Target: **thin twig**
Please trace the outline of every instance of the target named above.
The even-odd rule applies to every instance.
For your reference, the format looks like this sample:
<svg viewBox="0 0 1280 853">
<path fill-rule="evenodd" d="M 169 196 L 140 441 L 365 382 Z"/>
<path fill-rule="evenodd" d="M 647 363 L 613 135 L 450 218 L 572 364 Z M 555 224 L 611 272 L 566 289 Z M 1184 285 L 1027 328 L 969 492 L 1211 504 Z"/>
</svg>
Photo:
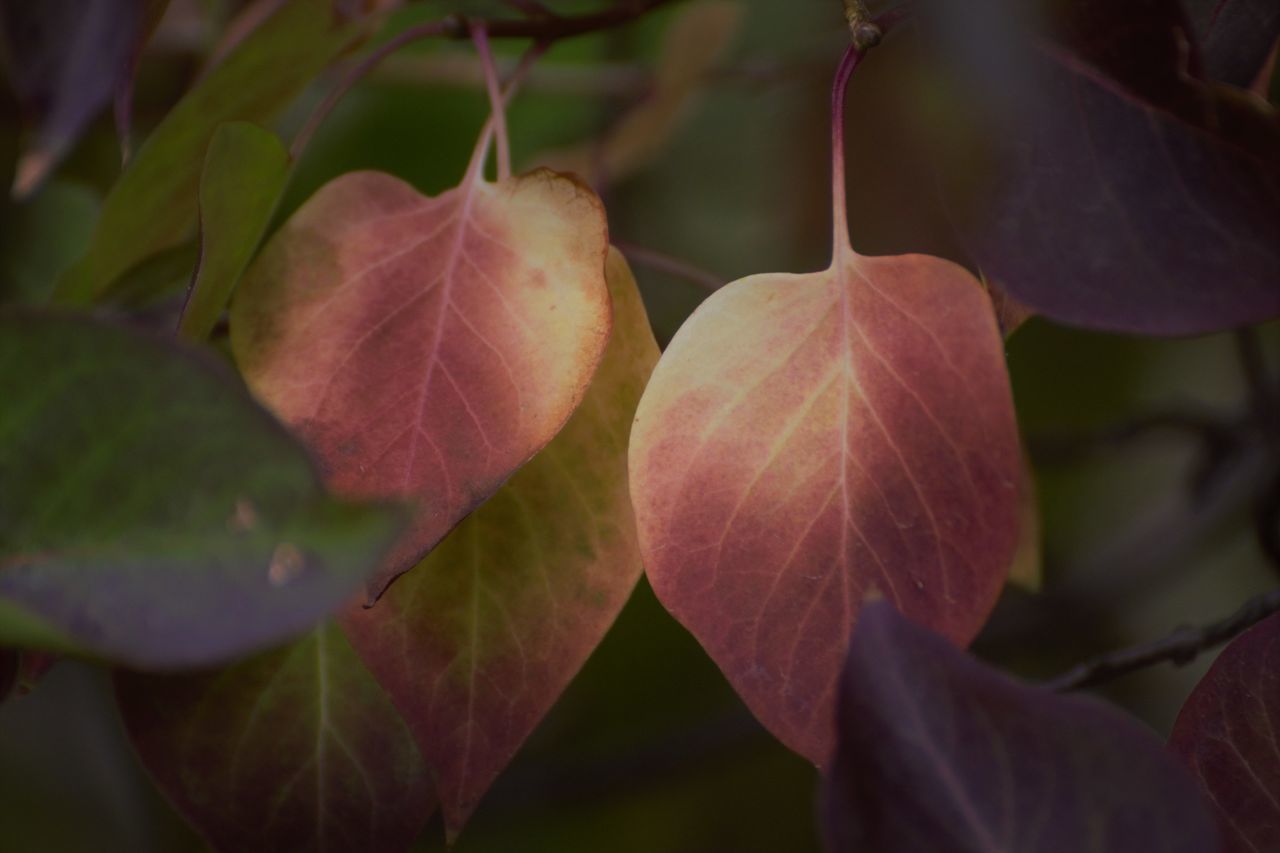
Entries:
<svg viewBox="0 0 1280 853">
<path fill-rule="evenodd" d="M 531 18 L 540 19 L 552 19 L 560 17 L 558 14 L 537 0 L 504 0 L 505 5 L 523 13 Z"/>
<path fill-rule="evenodd" d="M 311 115 L 296 135 L 290 148 L 290 157 L 296 161 L 319 127 L 349 90 L 387 57 L 409 44 L 426 38 L 445 35 L 455 23 L 450 19 L 427 22 L 407 29 L 382 45 L 348 70 Z"/>
<path fill-rule="evenodd" d="M 610 8 L 600 12 L 574 16 L 533 16 L 522 19 L 490 19 L 483 21 L 491 38 L 524 38 L 544 42 L 551 42 L 616 28 L 680 0 L 631 0 L 631 2 L 620 2 Z M 464 16 L 454 16 L 457 25 L 448 37 L 459 39 L 468 38 L 469 19 Z"/>
<path fill-rule="evenodd" d="M 616 239 L 612 242 L 630 261 L 673 276 L 687 280 L 711 291 L 717 290 L 726 283 L 723 279 L 690 263 L 658 251 Z"/>
<path fill-rule="evenodd" d="M 635 98 L 652 88 L 653 73 L 651 67 L 638 63 L 604 63 L 590 64 L 542 62 L 532 72 L 524 88 L 528 92 L 538 91 L 564 95 L 621 98 Z M 434 54 L 407 54 L 388 58 L 368 79 L 383 84 L 426 86 L 446 86 L 471 89 L 485 86 L 483 69 L 475 56 L 450 52 Z M 515 65 L 515 59 L 498 57 L 494 59 L 500 72 L 507 74 Z"/>
<path fill-rule="evenodd" d="M 1280 587 L 1249 600 L 1230 616 L 1201 627 L 1182 627 L 1160 640 L 1111 653 L 1081 664 L 1044 685 L 1050 690 L 1067 691 L 1093 686 L 1154 665 L 1167 662 L 1179 666 L 1187 664 L 1206 651 L 1229 641 L 1263 619 L 1280 611 Z"/>
<path fill-rule="evenodd" d="M 497 175 L 499 181 L 505 180 L 511 176 L 511 158 L 509 137 L 507 128 L 505 110 L 499 77 L 484 25 L 480 23 L 473 23 L 471 29 L 474 43 L 483 68 L 487 92 L 490 100 L 494 133 L 497 143 Z"/>
<path fill-rule="evenodd" d="M 470 39 L 473 27 L 483 27 L 489 38 L 531 39 L 545 45 L 561 40 L 619 27 L 678 0 L 634 0 L 598 13 L 575 16 L 539 16 L 520 19 L 489 19 L 455 14 L 409 28 L 379 47 L 350 69 L 309 118 L 295 138 L 290 150 L 291 156 L 296 159 L 327 116 L 348 91 L 386 58 L 409 44 L 429 38 Z"/>
</svg>

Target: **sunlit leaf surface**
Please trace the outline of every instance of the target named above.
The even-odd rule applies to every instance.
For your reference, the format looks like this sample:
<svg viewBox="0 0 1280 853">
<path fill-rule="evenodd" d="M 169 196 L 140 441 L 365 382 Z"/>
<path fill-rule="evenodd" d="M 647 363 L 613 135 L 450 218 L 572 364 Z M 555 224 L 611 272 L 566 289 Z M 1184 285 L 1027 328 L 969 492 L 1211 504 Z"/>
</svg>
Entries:
<svg viewBox="0 0 1280 853">
<path fill-rule="evenodd" d="M 904 612 L 962 644 L 980 629 L 1007 575 L 1017 540 L 1022 465 L 999 328 L 985 289 L 973 276 L 954 263 L 928 256 L 864 257 L 851 249 L 845 224 L 843 159 L 837 154 L 834 261 L 826 271 L 804 275 L 764 274 L 734 282 L 715 293 L 685 323 L 663 355 L 639 407 L 630 447 L 631 486 L 646 568 L 655 591 L 669 610 L 695 634 L 760 720 L 784 743 L 822 766 L 832 748 L 835 691 L 846 639 L 867 594 L 888 595 Z"/>
<path fill-rule="evenodd" d="M 610 319 L 604 268 L 607 240 L 603 209 L 593 193 L 570 179 L 542 170 L 491 184 L 470 173 L 461 186 L 431 199 L 389 175 L 369 172 L 345 175 L 322 188 L 273 238 L 241 283 L 232 306 L 231 331 L 235 357 L 252 390 L 304 438 L 319 458 L 329 485 L 347 497 L 412 499 L 416 507 L 411 528 L 369 586 L 372 598 L 410 567 L 555 435 L 581 400 L 607 341 Z"/>
</svg>

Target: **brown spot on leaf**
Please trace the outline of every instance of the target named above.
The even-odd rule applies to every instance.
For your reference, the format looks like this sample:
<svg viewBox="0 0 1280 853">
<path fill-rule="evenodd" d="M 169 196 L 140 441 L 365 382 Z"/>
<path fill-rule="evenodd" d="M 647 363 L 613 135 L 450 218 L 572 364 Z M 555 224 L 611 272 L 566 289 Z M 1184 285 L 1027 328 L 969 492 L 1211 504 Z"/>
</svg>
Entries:
<svg viewBox="0 0 1280 853">
<path fill-rule="evenodd" d="M 305 567 L 305 558 L 299 549 L 291 543 L 280 543 L 273 552 L 268 570 L 268 580 L 271 585 L 278 588 L 284 586 L 300 577 Z"/>
</svg>

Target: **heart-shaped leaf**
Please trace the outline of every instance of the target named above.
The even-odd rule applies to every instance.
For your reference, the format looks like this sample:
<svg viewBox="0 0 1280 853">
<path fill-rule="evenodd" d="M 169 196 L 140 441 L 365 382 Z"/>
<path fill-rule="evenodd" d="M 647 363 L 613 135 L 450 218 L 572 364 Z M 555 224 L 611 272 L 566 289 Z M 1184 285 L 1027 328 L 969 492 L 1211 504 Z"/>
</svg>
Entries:
<svg viewBox="0 0 1280 853">
<path fill-rule="evenodd" d="M 964 654 L 940 636 L 911 623 L 884 601 L 865 606 L 851 642 L 840 693 L 838 753 L 824 786 L 829 845 L 833 853 L 918 853 L 1132 853 L 1213 853 L 1221 848 L 1216 829 L 1193 779 L 1142 725 L 1095 699 L 1055 694 L 1044 688 L 1023 685 Z"/>
<path fill-rule="evenodd" d="M 206 664 L 237 656 L 304 631 L 348 599 L 395 539 L 398 515 L 385 509 L 339 504 L 327 497 L 304 449 L 247 396 L 232 376 L 189 349 L 80 317 L 11 311 L 0 316 L 0 544 L 0 643 L 89 653 L 149 669 Z"/>
<path fill-rule="evenodd" d="M 490 785 L 594 649 L 622 607 L 642 571 L 626 483 L 627 436 L 638 400 L 658 353 L 636 285 L 620 253 L 611 252 L 608 275 L 614 310 L 614 330 L 603 360 L 581 406 L 556 438 L 450 535 L 372 609 L 349 613 L 343 622 L 354 645 L 404 713 L 435 774 L 447 829 L 456 835 Z"/>
<path fill-rule="evenodd" d="M 235 357 L 254 392 L 306 439 L 319 458 L 331 488 L 350 497 L 413 499 L 417 505 L 411 528 L 370 584 L 370 596 L 376 598 L 391 580 L 408 569 L 555 435 L 581 400 L 607 341 L 611 314 L 603 267 L 608 244 L 604 212 L 595 194 L 570 179 L 545 170 L 489 183 L 481 175 L 482 143 L 461 185 L 435 198 L 426 197 L 393 176 L 370 172 L 348 174 L 330 183 L 309 200 L 272 239 L 242 281 L 232 305 L 231 332 Z"/>
<path fill-rule="evenodd" d="M 226 306 L 233 290 L 264 234 L 288 176 L 291 159 L 275 134 L 245 122 L 230 122 L 219 127 L 210 142 L 200 182 L 200 256 L 180 324 L 181 334 L 195 340 L 204 340 L 213 329 Z"/>
<path fill-rule="evenodd" d="M 434 807 L 429 774 L 402 719 L 335 625 L 328 624 L 287 646 L 264 653 L 219 671 L 163 676 L 117 673 L 117 695 L 126 727 L 144 764 L 177 808 L 219 852 L 246 853 L 287 850 L 406 851 L 420 833 Z"/>
<path fill-rule="evenodd" d="M 58 283 L 58 297 L 66 302 L 83 302 L 104 296 L 119 276 L 154 254 L 183 242 L 196 222 L 199 182 L 207 148 L 216 129 L 223 123 L 236 120 L 263 122 L 282 110 L 324 67 L 367 35 L 371 20 L 338 14 L 332 0 L 291 0 L 282 4 L 220 64 L 190 90 L 146 139 L 107 197 L 88 252 Z"/>
<path fill-rule="evenodd" d="M 1176 721 L 1168 746 L 1191 768 L 1207 792 L 1226 842 L 1225 853 L 1250 853 L 1280 849 L 1280 625 L 1280 615 L 1273 615 L 1234 640 L 1221 654 L 1187 700 Z"/>
<path fill-rule="evenodd" d="M 979 177 L 953 163 L 948 170 L 954 220 L 984 272 L 1037 313 L 1090 328 L 1150 334 L 1194 334 L 1265 321 L 1280 312 L 1280 119 L 1257 100 L 1192 78 L 1186 65 L 1181 11 L 1172 0 L 1063 4 L 1070 10 L 1052 45 L 1032 29 L 1016 26 L 1018 4 L 1007 0 L 929 0 L 936 56 L 945 58 L 956 102 L 976 106 L 974 125 L 989 148 L 990 174 Z"/>
<path fill-rule="evenodd" d="M 836 109 L 835 252 L 830 269 L 806 275 L 760 274 L 728 285 L 709 298 L 681 328 L 660 360 L 638 410 L 630 451 L 631 486 L 646 568 L 655 591 L 669 610 L 696 635 L 759 719 L 787 745 L 821 765 L 833 746 L 835 692 L 845 643 L 865 595 L 874 590 L 892 598 L 905 612 L 963 644 L 981 627 L 1006 577 L 1017 541 L 1021 456 L 999 332 L 986 291 L 972 275 L 950 262 L 928 256 L 862 257 L 850 247 L 845 218 L 842 118 Z M 838 109 L 847 77 L 837 80 Z"/>
</svg>

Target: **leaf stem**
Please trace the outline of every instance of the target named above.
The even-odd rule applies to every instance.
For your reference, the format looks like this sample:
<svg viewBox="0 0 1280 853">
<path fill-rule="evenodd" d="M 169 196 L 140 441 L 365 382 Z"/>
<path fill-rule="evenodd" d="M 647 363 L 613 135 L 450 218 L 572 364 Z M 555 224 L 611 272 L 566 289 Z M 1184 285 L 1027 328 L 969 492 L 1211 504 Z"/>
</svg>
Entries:
<svg viewBox="0 0 1280 853">
<path fill-rule="evenodd" d="M 833 86 L 831 111 L 832 119 L 833 258 L 833 263 L 852 248 L 848 227 L 847 212 L 845 148 L 844 119 L 846 96 L 849 80 L 866 53 L 855 44 L 851 44 L 846 50 L 837 69 Z"/>
<path fill-rule="evenodd" d="M 865 57 L 868 51 L 878 45 L 893 27 L 909 16 L 909 10 L 887 13 L 873 20 L 862 0 L 844 0 L 845 13 L 851 32 L 851 42 L 838 65 L 833 84 L 831 108 L 832 126 L 833 251 L 833 263 L 838 261 L 841 255 L 852 250 L 847 217 L 846 173 L 844 120 L 848 85 L 853 73 Z"/>
<path fill-rule="evenodd" d="M 1100 684 L 1121 676 L 1164 662 L 1185 665 L 1207 650 L 1231 640 L 1265 618 L 1280 611 L 1280 587 L 1250 599 L 1229 616 L 1200 627 L 1181 627 L 1160 640 L 1107 654 L 1081 664 L 1044 684 L 1049 690 L 1070 691 Z"/>
<path fill-rule="evenodd" d="M 510 101 L 537 60 L 551 46 L 546 42 L 537 42 L 529 48 L 521 58 L 520 62 L 508 78 L 498 97 L 493 110 L 482 128 L 464 179 L 462 184 L 469 184 L 478 178 L 483 172 L 483 164 L 487 158 L 489 147 L 499 126 L 505 135 L 505 107 Z M 507 177 L 510 173 L 510 156 L 508 150 L 506 162 Z M 499 161 L 500 178 L 502 167 L 502 156 L 500 148 Z"/>
<path fill-rule="evenodd" d="M 481 62 L 491 107 L 494 126 L 494 135 L 497 141 L 497 175 L 499 181 L 509 178 L 511 174 L 511 153 L 505 113 L 505 106 L 499 83 L 498 74 L 483 21 L 473 22 L 471 26 L 472 38 Z"/>
<path fill-rule="evenodd" d="M 546 45 L 559 40 L 585 35 L 621 26 L 679 0 L 630 0 L 598 13 L 572 16 L 527 13 L 524 19 L 501 19 L 475 18 L 457 14 L 409 28 L 380 46 L 348 71 L 315 110 L 295 137 L 290 149 L 291 157 L 296 160 L 318 128 L 340 100 L 353 86 L 389 56 L 408 44 L 429 38 L 470 39 L 473 25 L 483 25 L 488 38 L 524 38 Z"/>
</svg>

